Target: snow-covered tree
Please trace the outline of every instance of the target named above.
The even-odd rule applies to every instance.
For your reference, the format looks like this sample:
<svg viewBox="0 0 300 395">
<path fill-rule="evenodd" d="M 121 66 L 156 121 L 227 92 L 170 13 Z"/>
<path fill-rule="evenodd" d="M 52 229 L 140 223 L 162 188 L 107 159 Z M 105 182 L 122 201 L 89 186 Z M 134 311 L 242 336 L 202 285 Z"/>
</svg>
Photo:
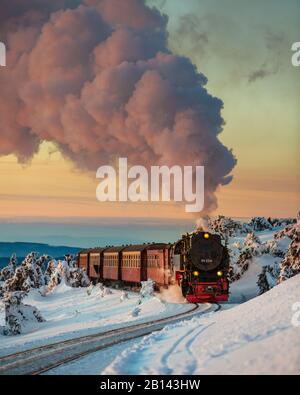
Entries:
<svg viewBox="0 0 300 395">
<path fill-rule="evenodd" d="M 5 281 L 13 277 L 17 265 L 17 261 L 16 254 L 12 254 L 11 258 L 10 259 L 9 264 L 0 271 L 0 281 Z"/>
<path fill-rule="evenodd" d="M 248 224 L 248 225 L 252 230 L 253 231 L 257 231 L 272 230 L 273 228 L 272 224 L 264 217 L 253 217 Z"/>
<path fill-rule="evenodd" d="M 249 266 L 254 256 L 253 253 L 254 252 L 250 249 L 246 248 L 241 251 L 237 260 L 234 264 L 232 263 L 231 263 L 228 274 L 228 278 L 230 282 L 238 281 L 249 268 Z"/>
<path fill-rule="evenodd" d="M 12 292 L 21 291 L 26 293 L 29 292 L 30 288 L 30 280 L 28 280 L 28 276 L 24 266 L 20 266 L 16 268 L 16 269 L 13 276 L 4 282 L 2 288 L 4 292 Z"/>
<path fill-rule="evenodd" d="M 45 281 L 43 272 L 42 267 L 44 263 L 46 263 L 47 258 L 46 257 L 46 256 L 39 257 L 38 253 L 33 252 L 29 254 L 28 254 L 25 259 L 22 263 L 22 267 L 25 269 L 26 279 L 29 288 L 39 288 L 45 285 Z"/>
<path fill-rule="evenodd" d="M 74 260 L 74 256 L 70 254 L 66 254 L 64 257 L 70 269 L 71 268 L 72 268 L 76 266 L 76 261 Z"/>
<path fill-rule="evenodd" d="M 268 265 L 263 267 L 262 271 L 258 277 L 257 286 L 258 284 L 259 289 L 259 293 L 260 295 L 268 291 L 274 287 L 276 285 L 279 272 L 278 267 L 276 266 L 272 266 Z"/>
<path fill-rule="evenodd" d="M 71 267 L 69 270 L 69 276 L 67 280 L 67 284 L 71 286 L 76 288 L 79 287 L 87 287 L 90 285 L 90 281 L 84 269 L 80 268 Z"/>
<path fill-rule="evenodd" d="M 138 317 L 141 311 L 141 308 L 137 306 L 135 306 L 131 312 L 131 316 L 134 317 Z"/>
<path fill-rule="evenodd" d="M 278 279 L 278 284 L 293 276 L 300 273 L 300 211 L 297 217 L 297 223 L 292 225 L 287 226 L 283 231 L 279 233 L 275 236 L 279 238 L 282 237 L 287 236 L 291 241 L 287 251 L 280 265 L 280 273 Z"/>
<path fill-rule="evenodd" d="M 284 238 L 290 238 L 290 243 L 286 252 L 280 264 L 280 272 L 278 278 L 278 284 L 293 276 L 300 273 L 300 211 L 297 216 L 297 222 L 289 225 L 282 230 L 276 233 L 274 237 L 275 240 L 281 240 Z"/>
<path fill-rule="evenodd" d="M 17 260 L 14 254 L 11 260 L 9 267 L 8 265 L 9 270 L 6 271 L 6 278 L 2 286 L 2 290 L 8 292 L 22 291 L 27 292 L 32 288 L 39 288 L 45 285 L 45 279 L 43 271 L 43 267 L 49 257 L 44 255 L 39 257 L 37 253 L 33 252 L 28 254 L 20 266 L 16 267 Z"/>
<path fill-rule="evenodd" d="M 210 218 L 208 222 L 209 223 L 209 227 L 212 231 L 221 236 L 224 240 L 228 241 L 229 237 L 233 237 L 240 233 L 242 229 L 242 227 L 241 223 L 232 219 L 232 218 L 219 215 L 218 217 L 214 219 Z"/>
<path fill-rule="evenodd" d="M 26 292 L 18 291 L 13 292 L 8 292 L 4 294 L 4 298 L 3 300 L 5 308 L 5 326 L 1 328 L 2 335 L 17 335 L 22 333 L 27 324 L 31 322 L 43 322 L 45 321 L 38 309 L 33 306 L 27 305 L 22 303 L 23 298 L 26 296 Z"/>
<path fill-rule="evenodd" d="M 272 224 L 273 228 L 276 228 L 285 227 L 292 224 L 294 224 L 298 221 L 294 218 L 268 218 L 268 221 Z"/>
<path fill-rule="evenodd" d="M 46 269 L 44 273 L 45 283 L 47 285 L 49 285 L 51 279 L 54 274 L 55 270 L 56 270 L 57 264 L 56 260 L 53 259 L 48 262 Z"/>
<path fill-rule="evenodd" d="M 129 299 L 129 297 L 128 292 L 124 291 L 123 290 L 120 297 L 120 301 L 122 302 Z"/>
<path fill-rule="evenodd" d="M 262 243 L 259 237 L 253 232 L 249 233 L 248 233 L 244 241 L 244 249 L 250 250 L 253 256 L 254 255 L 260 255 L 264 250 Z"/>
<path fill-rule="evenodd" d="M 278 257 L 283 258 L 285 255 L 288 248 L 287 241 L 285 240 L 290 240 L 286 237 L 281 238 L 283 239 L 275 239 L 267 241 L 264 245 L 265 251 L 265 253 L 269 254 L 275 257 Z"/>
<path fill-rule="evenodd" d="M 48 288 L 48 292 L 51 292 L 56 286 L 62 282 L 69 286 L 74 288 L 81 287 L 87 287 L 90 285 L 90 281 L 86 273 L 83 269 L 76 267 L 69 267 L 69 263 L 73 261 L 68 262 L 64 260 L 65 261 L 60 261 L 56 264 L 53 263 L 52 266 L 47 268 L 50 274 L 50 278 L 47 286 Z"/>
</svg>

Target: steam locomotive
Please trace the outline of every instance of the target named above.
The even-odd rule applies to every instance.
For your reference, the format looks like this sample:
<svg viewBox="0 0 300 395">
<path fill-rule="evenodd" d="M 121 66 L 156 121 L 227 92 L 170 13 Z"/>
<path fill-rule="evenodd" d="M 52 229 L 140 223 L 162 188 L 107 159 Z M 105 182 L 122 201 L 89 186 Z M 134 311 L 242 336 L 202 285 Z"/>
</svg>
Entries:
<svg viewBox="0 0 300 395">
<path fill-rule="evenodd" d="M 206 232 L 199 231 L 192 234 L 184 235 L 180 241 L 176 243 L 174 250 L 174 254 L 180 257 L 180 263 L 179 270 L 176 271 L 176 280 L 181 287 L 183 296 L 190 302 L 196 303 L 203 302 L 223 302 L 228 300 L 229 294 L 229 286 L 228 275 L 230 259 L 227 247 L 222 245 L 221 238 L 219 235 L 213 234 Z"/>
<path fill-rule="evenodd" d="M 100 281 L 109 284 L 124 286 L 138 287 L 143 280 L 152 279 L 158 288 L 166 287 L 177 282 L 181 288 L 183 296 L 190 302 L 219 302 L 228 300 L 229 290 L 229 285 L 227 277 L 229 268 L 229 255 L 226 246 L 222 245 L 220 236 L 206 232 L 199 231 L 194 233 L 183 235 L 179 241 L 173 244 L 158 243 L 135 245 L 100 247 L 81 251 L 78 255 L 78 266 L 85 270 L 92 282 L 96 283 Z"/>
</svg>

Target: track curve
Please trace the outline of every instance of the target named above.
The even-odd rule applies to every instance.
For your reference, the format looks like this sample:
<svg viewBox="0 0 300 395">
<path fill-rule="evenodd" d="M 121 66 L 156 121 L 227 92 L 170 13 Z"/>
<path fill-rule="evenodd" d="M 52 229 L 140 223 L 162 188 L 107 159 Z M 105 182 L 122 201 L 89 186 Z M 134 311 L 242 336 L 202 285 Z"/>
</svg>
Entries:
<svg viewBox="0 0 300 395">
<path fill-rule="evenodd" d="M 147 335 L 155 331 L 161 330 L 167 324 L 171 324 L 186 318 L 190 318 L 199 313 L 206 314 L 210 312 L 214 312 L 220 310 L 220 305 L 212 304 L 195 305 L 189 310 L 185 312 L 176 314 L 172 316 L 116 329 L 96 334 L 79 337 L 15 353 L 0 357 L 0 375 L 36 375 L 41 374 L 69 362 L 73 361 L 91 353 L 113 346 L 120 343 Z"/>
</svg>

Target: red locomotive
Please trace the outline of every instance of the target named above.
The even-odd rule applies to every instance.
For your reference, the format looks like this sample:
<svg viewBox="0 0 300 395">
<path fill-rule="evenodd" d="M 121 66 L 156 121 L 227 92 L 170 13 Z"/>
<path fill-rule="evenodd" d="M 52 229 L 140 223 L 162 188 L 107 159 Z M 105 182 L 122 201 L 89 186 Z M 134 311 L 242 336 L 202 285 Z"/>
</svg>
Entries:
<svg viewBox="0 0 300 395">
<path fill-rule="evenodd" d="M 229 294 L 229 285 L 227 277 L 229 268 L 229 256 L 227 248 L 222 245 L 220 236 L 199 231 L 194 233 L 185 235 L 175 244 L 158 243 L 89 249 L 82 251 L 78 254 L 78 265 L 86 270 L 91 280 L 95 283 L 100 281 L 114 283 L 118 282 L 127 285 L 136 286 L 148 279 L 152 279 L 158 287 L 165 287 L 176 282 L 181 286 L 183 294 L 189 302 L 214 302 L 227 301 Z"/>
</svg>

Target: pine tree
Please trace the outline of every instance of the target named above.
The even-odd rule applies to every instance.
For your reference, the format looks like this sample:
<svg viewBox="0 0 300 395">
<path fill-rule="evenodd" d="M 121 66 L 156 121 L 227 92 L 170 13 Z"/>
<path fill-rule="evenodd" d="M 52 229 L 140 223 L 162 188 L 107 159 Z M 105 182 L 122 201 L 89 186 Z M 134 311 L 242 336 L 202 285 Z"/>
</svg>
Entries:
<svg viewBox="0 0 300 395">
<path fill-rule="evenodd" d="M 53 262 L 51 266 L 48 265 L 47 272 L 50 276 L 47 284 L 48 292 L 50 292 L 58 285 L 62 282 L 68 286 L 75 288 L 80 287 L 87 287 L 90 285 L 90 281 L 85 271 L 81 268 L 75 267 L 72 259 L 67 260 L 69 261 L 63 260 L 65 261 L 60 261 L 55 266 Z M 71 263 L 71 267 L 69 266 Z"/>
<path fill-rule="evenodd" d="M 272 230 L 273 228 L 272 224 L 265 218 L 263 217 L 253 217 L 248 224 L 252 230 L 253 231 L 257 231 Z"/>
<path fill-rule="evenodd" d="M 6 292 L 12 292 L 21 291 L 27 293 L 29 292 L 30 288 L 30 281 L 28 281 L 28 278 L 27 273 L 23 265 L 19 267 L 17 267 L 13 276 L 4 282 L 3 287 L 3 291 Z"/>
<path fill-rule="evenodd" d="M 5 267 L 1 270 L 0 275 L 0 281 L 5 281 L 13 277 L 15 271 L 17 266 L 17 261 L 16 254 L 12 254 L 8 266 Z"/>
<path fill-rule="evenodd" d="M 252 255 L 260 255 L 262 251 L 262 245 L 261 241 L 257 235 L 256 236 L 254 232 L 250 232 L 252 233 L 248 233 L 245 239 L 244 243 L 244 247 L 250 251 L 251 251 Z"/>
<path fill-rule="evenodd" d="M 276 285 L 279 272 L 279 270 L 277 266 L 271 267 L 273 266 L 268 265 L 263 267 L 262 271 L 258 277 L 257 286 L 258 284 L 259 289 L 259 293 L 260 295 L 268 291 L 274 287 Z"/>
<path fill-rule="evenodd" d="M 239 280 L 243 275 L 249 268 L 249 266 L 253 258 L 253 254 L 252 250 L 248 248 L 244 248 L 240 253 L 238 258 L 234 265 L 231 264 L 229 270 L 228 274 L 228 278 L 231 283 Z"/>
<path fill-rule="evenodd" d="M 288 226 L 282 231 L 277 233 L 276 238 L 281 238 L 285 236 L 290 238 L 291 242 L 285 255 L 280 265 L 280 272 L 278 278 L 278 284 L 300 273 L 300 211 L 297 216 L 297 223 Z"/>
<path fill-rule="evenodd" d="M 270 289 L 266 274 L 267 266 L 263 267 L 262 271 L 258 277 L 258 278 L 257 284 L 259 288 L 259 293 L 260 295 L 266 292 Z"/>
<path fill-rule="evenodd" d="M 46 260 L 45 256 L 39 258 L 38 254 L 34 252 L 33 252 L 29 254 L 28 254 L 24 261 L 23 260 L 22 266 L 25 270 L 26 275 L 27 277 L 26 281 L 30 289 L 31 288 L 39 288 L 45 285 L 45 281 L 43 271 L 41 265 L 46 262 Z"/>
<path fill-rule="evenodd" d="M 29 322 L 43 322 L 45 321 L 38 309 L 33 306 L 27 305 L 22 303 L 23 298 L 26 296 L 26 292 L 18 291 L 13 292 L 9 292 L 5 293 L 3 301 L 5 308 L 5 327 L 0 329 L 3 335 L 16 335 L 21 334 L 23 330 Z"/>
<path fill-rule="evenodd" d="M 51 279 L 54 274 L 55 270 L 57 266 L 57 264 L 56 260 L 53 259 L 48 262 L 46 269 L 44 273 L 45 283 L 45 285 L 49 285 Z"/>
</svg>

